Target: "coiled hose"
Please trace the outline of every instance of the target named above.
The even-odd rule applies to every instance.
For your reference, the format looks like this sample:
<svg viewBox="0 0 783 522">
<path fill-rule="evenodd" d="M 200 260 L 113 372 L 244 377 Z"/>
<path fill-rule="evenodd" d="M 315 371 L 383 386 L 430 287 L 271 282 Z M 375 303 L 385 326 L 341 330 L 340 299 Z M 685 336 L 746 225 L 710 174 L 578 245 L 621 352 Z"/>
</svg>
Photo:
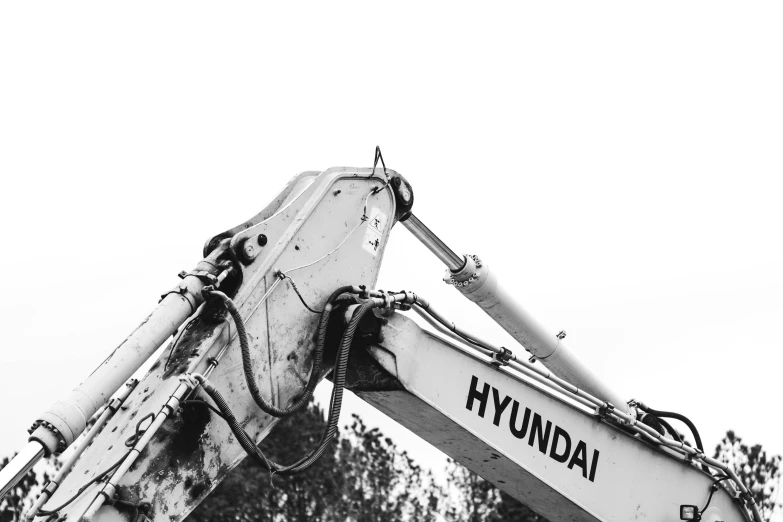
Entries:
<svg viewBox="0 0 783 522">
<path fill-rule="evenodd" d="M 316 448 L 306 456 L 289 465 L 278 464 L 267 459 L 243 429 L 219 391 L 202 375 L 193 375 L 220 410 L 241 447 L 265 469 L 276 474 L 291 475 L 307 470 L 325 453 L 337 433 L 343 395 L 347 365 L 351 346 L 358 324 L 366 313 L 378 305 L 373 301 L 367 301 L 356 309 L 342 337 L 336 358 L 334 373 L 334 384 L 331 397 L 328 423 Z M 328 321 L 328 315 L 331 311 L 331 303 L 342 293 L 353 287 L 344 287 L 333 293 L 324 309 Z M 320 346 L 319 365 L 323 355 L 323 342 L 326 328 L 319 324 L 319 338 L 318 345 Z M 235 316 L 241 346 L 247 346 L 246 334 L 243 326 L 241 330 Z M 308 383 L 308 388 L 314 379 L 317 384 L 318 377 L 315 371 L 315 359 L 314 370 Z M 233 302 L 227 297 L 226 303 L 230 313 Z M 282 412 L 294 411 L 292 407 L 285 410 L 275 409 Z M 301 397 L 294 406 L 303 401 Z M 243 348 L 243 363 L 245 358 Z"/>
<path fill-rule="evenodd" d="M 277 417 L 283 417 L 301 410 L 307 405 L 319 380 L 321 370 L 326 333 L 334 302 L 339 295 L 351 290 L 352 286 L 343 286 L 334 291 L 327 301 L 321 315 L 316 335 L 316 345 L 314 350 L 312 370 L 303 394 L 296 403 L 287 408 L 280 408 L 267 402 L 263 397 L 256 383 L 244 321 L 234 303 L 226 294 L 211 287 L 206 287 L 202 292 L 205 298 L 216 298 L 221 300 L 234 320 L 240 344 L 245 379 L 251 395 L 256 403 L 265 413 Z"/>
</svg>

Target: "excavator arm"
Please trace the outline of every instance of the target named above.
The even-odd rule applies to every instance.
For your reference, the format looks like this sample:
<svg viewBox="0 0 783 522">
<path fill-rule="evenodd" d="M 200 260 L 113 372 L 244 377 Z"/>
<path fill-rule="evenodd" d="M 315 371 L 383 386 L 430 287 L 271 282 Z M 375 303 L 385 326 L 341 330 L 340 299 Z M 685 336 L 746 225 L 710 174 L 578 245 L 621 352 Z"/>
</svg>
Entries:
<svg viewBox="0 0 783 522">
<path fill-rule="evenodd" d="M 703 509 L 717 477 L 694 466 L 685 454 L 662 451 L 659 438 L 627 429 L 629 425 L 558 385 L 539 363 L 498 364 L 493 352 L 426 331 L 403 314 L 395 312 L 381 329 L 383 341 L 367 348 L 375 361 L 402 384 L 402 389 L 371 389 L 361 385 L 354 393 L 471 470 L 551 520 L 679 520 L 680 506 L 695 505 Z M 702 520 L 747 520 L 744 510 L 735 502 L 735 490 L 721 489 L 712 496 L 709 513 L 721 513 L 720 518 Z"/>
<path fill-rule="evenodd" d="M 204 259 L 162 298 L 157 308 L 82 384 L 35 419 L 28 445 L 0 474 L 0 493 L 4 494 L 41 456 L 68 450 L 69 458 L 27 515 L 28 520 L 110 521 L 181 520 L 248 454 L 273 473 L 290 474 L 304 471 L 316 461 L 336 435 L 343 391 L 347 388 L 475 472 L 552 520 L 629 520 L 635 518 L 725 520 L 761 520 L 750 495 L 728 467 L 641 421 L 646 415 L 643 405 L 619 399 L 566 348 L 562 334 L 549 334 L 503 290 L 496 277 L 477 256 L 458 256 L 412 214 L 413 189 L 406 179 L 384 166 L 370 169 L 341 168 L 299 174 L 261 212 L 243 224 L 211 238 L 204 247 Z M 528 351 L 497 346 L 452 324 L 415 291 L 383 292 L 375 287 L 390 230 L 400 222 L 447 265 L 447 281 L 492 317 Z M 258 446 L 281 418 L 304 408 L 318 382 L 326 376 L 334 382 L 327 430 L 311 453 L 294 463 L 270 463 Z M 424 330 L 408 316 L 417 311 L 435 330 Z M 133 378 L 150 358 L 155 360 L 138 381 Z"/>
</svg>

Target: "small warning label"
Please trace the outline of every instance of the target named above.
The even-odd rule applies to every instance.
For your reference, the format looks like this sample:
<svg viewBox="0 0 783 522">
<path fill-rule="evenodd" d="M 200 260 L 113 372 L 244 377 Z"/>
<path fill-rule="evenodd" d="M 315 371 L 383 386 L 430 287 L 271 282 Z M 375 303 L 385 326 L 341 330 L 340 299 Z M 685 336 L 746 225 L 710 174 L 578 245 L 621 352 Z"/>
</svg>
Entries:
<svg viewBox="0 0 783 522">
<path fill-rule="evenodd" d="M 380 247 L 381 243 L 382 234 L 387 221 L 387 216 L 376 207 L 373 207 L 371 211 L 363 242 L 363 248 L 372 255 L 376 256 Z"/>
<path fill-rule="evenodd" d="M 367 251 L 375 257 L 380 247 L 381 235 L 371 227 L 367 227 L 366 231 L 363 244 L 363 248 Z"/>
<path fill-rule="evenodd" d="M 382 234 L 384 228 L 386 224 L 387 218 L 385 214 L 380 211 L 377 207 L 373 207 L 370 215 L 369 226 L 377 231 L 377 232 Z"/>
</svg>

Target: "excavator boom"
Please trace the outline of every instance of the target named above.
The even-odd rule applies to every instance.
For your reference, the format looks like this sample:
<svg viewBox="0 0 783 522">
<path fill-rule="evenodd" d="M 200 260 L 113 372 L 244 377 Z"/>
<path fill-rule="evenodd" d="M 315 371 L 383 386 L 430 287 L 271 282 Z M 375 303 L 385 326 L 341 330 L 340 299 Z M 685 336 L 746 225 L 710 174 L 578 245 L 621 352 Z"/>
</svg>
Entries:
<svg viewBox="0 0 783 522">
<path fill-rule="evenodd" d="M 299 174 L 255 217 L 206 241 L 202 259 L 192 271 L 181 273 L 182 282 L 163 295 L 157 309 L 75 390 L 36 418 L 27 448 L 0 473 L 2 494 L 40 458 L 73 446 L 69 459 L 27 515 L 27 520 L 111 521 L 181 521 L 248 454 L 273 473 L 290 474 L 304 471 L 320 457 L 335 437 L 343 390 L 348 389 L 464 465 L 552 520 L 677 520 L 692 513 L 707 520 L 761 520 L 747 490 L 727 466 L 642 421 L 647 414 L 639 403 L 626 403 L 588 370 L 566 346 L 563 333 L 549 333 L 504 290 L 497 277 L 479 257 L 456 255 L 412 213 L 413 189 L 404 177 L 384 166 L 380 168 L 339 168 Z M 446 281 L 500 324 L 521 346 L 510 349 L 479 338 L 447 320 L 421 295 L 411 291 L 382 292 L 375 286 L 391 228 L 400 222 L 447 265 Z M 317 448 L 294 464 L 269 462 L 258 446 L 280 419 L 306 406 L 316 384 L 326 376 L 334 382 L 328 426 Z M 132 377 L 151 356 L 157 359 L 137 382 Z M 435 329 L 426 331 L 408 316 L 415 311 Z M 710 496 L 709 509 L 699 508 Z"/>
</svg>

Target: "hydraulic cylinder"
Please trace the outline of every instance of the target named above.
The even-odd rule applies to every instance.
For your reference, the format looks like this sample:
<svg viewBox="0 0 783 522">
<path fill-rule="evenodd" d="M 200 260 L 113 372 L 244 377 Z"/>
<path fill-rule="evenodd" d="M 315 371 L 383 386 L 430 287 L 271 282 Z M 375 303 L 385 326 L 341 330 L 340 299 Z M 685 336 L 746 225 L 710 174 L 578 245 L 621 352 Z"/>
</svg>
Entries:
<svg viewBox="0 0 783 522">
<path fill-rule="evenodd" d="M 548 331 L 531 315 L 499 284 L 496 275 L 476 256 L 459 256 L 441 240 L 415 216 L 411 216 L 401 223 L 448 267 L 446 282 L 453 285 L 458 291 L 477 305 L 517 341 L 534 357 L 543 363 L 557 376 L 624 411 L 628 410 L 626 403 L 598 379 L 590 371 L 566 346 L 563 340 L 565 336 L 564 332 L 556 333 Z"/>
</svg>

